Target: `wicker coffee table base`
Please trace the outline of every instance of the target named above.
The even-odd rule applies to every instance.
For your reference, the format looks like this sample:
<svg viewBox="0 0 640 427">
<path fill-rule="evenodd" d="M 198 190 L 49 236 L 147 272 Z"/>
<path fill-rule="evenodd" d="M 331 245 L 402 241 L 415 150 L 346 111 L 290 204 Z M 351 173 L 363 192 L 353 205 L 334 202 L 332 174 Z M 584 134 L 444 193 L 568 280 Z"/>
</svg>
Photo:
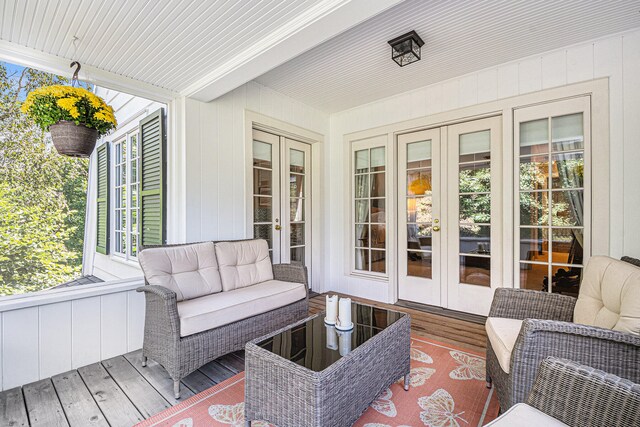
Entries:
<svg viewBox="0 0 640 427">
<path fill-rule="evenodd" d="M 301 321 L 247 344 L 245 358 L 245 425 L 250 426 L 252 420 L 266 421 L 281 427 L 334 427 L 351 426 L 380 394 L 393 383 L 404 377 L 404 389 L 408 391 L 410 367 L 410 315 L 404 316 L 322 371 L 316 372 L 281 357 L 255 344 L 267 338 L 292 328 L 308 320 Z"/>
</svg>

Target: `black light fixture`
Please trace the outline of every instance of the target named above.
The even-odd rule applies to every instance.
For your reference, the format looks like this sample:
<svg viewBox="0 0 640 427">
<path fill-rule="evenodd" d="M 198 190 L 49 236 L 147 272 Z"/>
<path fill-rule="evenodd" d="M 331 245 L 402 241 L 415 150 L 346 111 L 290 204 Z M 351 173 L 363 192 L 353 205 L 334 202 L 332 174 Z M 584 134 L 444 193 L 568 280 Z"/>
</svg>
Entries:
<svg viewBox="0 0 640 427">
<path fill-rule="evenodd" d="M 410 32 L 395 38 L 388 42 L 392 49 L 392 59 L 401 67 L 420 60 L 421 58 L 421 47 L 425 43 L 415 31 Z"/>
</svg>

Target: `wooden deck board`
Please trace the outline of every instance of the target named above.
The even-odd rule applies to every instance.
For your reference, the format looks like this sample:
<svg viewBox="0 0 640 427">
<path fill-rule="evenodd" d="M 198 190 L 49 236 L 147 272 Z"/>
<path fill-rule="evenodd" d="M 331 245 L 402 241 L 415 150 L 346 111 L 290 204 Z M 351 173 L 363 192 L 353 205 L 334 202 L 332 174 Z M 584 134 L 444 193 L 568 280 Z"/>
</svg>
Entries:
<svg viewBox="0 0 640 427">
<path fill-rule="evenodd" d="M 80 427 L 84 426 L 101 427 L 109 426 L 104 416 L 80 376 L 77 370 L 69 372 L 52 377 L 52 381 L 65 414 L 71 427 Z"/>
<path fill-rule="evenodd" d="M 42 426 L 45 427 L 65 427 L 69 425 L 57 395 L 51 379 L 49 378 L 25 385 L 23 388 L 27 412 L 31 426 L 36 427 Z"/>
<path fill-rule="evenodd" d="M 181 397 L 179 401 L 173 398 L 173 382 L 163 367 L 149 359 L 147 367 L 141 367 L 141 350 L 133 352 L 34 383 L 0 393 L 0 426 L 38 426 L 42 425 L 98 426 L 131 426 L 137 422 L 231 377 L 244 369 L 244 352 L 240 351 L 229 354 L 207 364 L 182 380 Z M 486 348 L 484 325 L 464 320 L 447 317 L 413 308 L 402 307 L 358 298 L 353 299 L 358 301 L 380 307 L 407 312 L 412 316 L 412 332 L 424 337 L 467 349 L 484 352 Z M 310 298 L 310 315 L 324 310 L 325 302 L 324 294 Z"/>
<path fill-rule="evenodd" d="M 5 391 L 0 392 L 0 425 L 4 426 L 21 427 L 25 427 L 29 425 L 22 389 L 21 387 L 16 387 Z"/>
<path fill-rule="evenodd" d="M 109 374 L 100 362 L 77 369 L 83 380 L 109 423 L 113 427 L 120 426 L 124 427 L 131 426 L 145 419 L 143 415 L 139 412 L 128 397 L 117 384 Z"/>
</svg>

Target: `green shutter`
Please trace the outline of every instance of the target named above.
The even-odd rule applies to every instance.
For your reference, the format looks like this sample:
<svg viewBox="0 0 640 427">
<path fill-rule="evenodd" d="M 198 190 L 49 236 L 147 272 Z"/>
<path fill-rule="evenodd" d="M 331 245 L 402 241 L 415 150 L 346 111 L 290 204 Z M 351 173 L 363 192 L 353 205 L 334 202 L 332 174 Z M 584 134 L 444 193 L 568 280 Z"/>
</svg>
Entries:
<svg viewBox="0 0 640 427">
<path fill-rule="evenodd" d="M 96 201 L 97 223 L 97 228 L 96 251 L 102 254 L 109 254 L 109 177 L 110 173 L 109 162 L 109 143 L 107 142 L 97 148 L 97 196 Z"/>
<path fill-rule="evenodd" d="M 140 217 L 139 224 L 140 244 L 144 246 L 164 244 L 166 232 L 165 197 L 165 150 L 166 140 L 163 108 L 142 119 L 139 124 L 140 136 Z"/>
</svg>

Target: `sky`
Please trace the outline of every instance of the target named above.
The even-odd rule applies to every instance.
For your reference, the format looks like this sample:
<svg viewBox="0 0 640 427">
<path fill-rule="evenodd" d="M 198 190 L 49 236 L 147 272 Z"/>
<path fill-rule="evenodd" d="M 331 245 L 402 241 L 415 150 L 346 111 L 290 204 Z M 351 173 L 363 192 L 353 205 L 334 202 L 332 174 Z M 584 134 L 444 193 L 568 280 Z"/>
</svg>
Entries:
<svg viewBox="0 0 640 427">
<path fill-rule="evenodd" d="M 3 61 L 0 61 L 0 65 L 4 66 L 7 70 L 7 74 L 10 76 L 15 73 L 16 79 L 20 75 L 22 71 L 25 67 L 15 64 Z M 80 82 L 80 86 L 87 88 L 87 89 L 92 90 L 92 85 L 87 84 L 81 81 Z M 21 93 L 19 98 L 22 102 L 26 97 L 27 93 Z M 69 77 L 73 74 L 73 69 L 70 68 Z"/>
</svg>

